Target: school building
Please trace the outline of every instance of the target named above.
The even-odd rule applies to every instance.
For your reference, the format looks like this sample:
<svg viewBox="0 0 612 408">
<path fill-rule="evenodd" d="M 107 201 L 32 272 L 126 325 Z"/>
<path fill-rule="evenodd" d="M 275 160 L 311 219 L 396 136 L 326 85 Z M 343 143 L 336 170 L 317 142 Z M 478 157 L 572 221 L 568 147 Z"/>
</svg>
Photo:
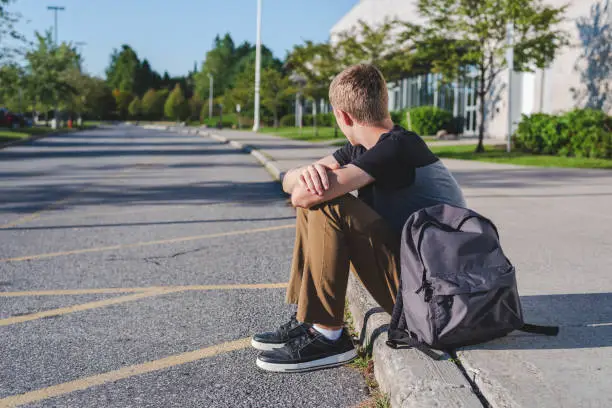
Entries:
<svg viewBox="0 0 612 408">
<path fill-rule="evenodd" d="M 558 7 L 567 4 L 566 19 L 562 24 L 562 28 L 570 33 L 570 45 L 559 51 L 555 60 L 545 69 L 539 69 L 532 73 L 513 72 L 512 77 L 512 104 L 511 115 L 514 126 L 520 120 L 521 114 L 529 114 L 537 112 L 553 113 L 570 110 L 581 105 L 573 96 L 570 88 L 585 86 L 581 82 L 581 72 L 575 69 L 585 46 L 580 38 L 578 24 L 594 21 L 591 8 L 599 2 L 602 12 L 607 0 L 546 0 L 547 3 Z M 437 84 L 439 78 L 432 74 L 407 77 L 393 83 L 389 83 L 389 108 L 395 110 L 425 105 L 434 105 L 448 110 L 465 119 L 465 136 L 476 135 L 480 120 L 479 105 L 476 96 L 475 79 L 471 79 L 459 84 L 440 88 Z M 350 29 L 361 20 L 371 25 L 381 23 L 387 18 L 394 18 L 415 23 L 423 22 L 417 10 L 417 0 L 361 0 L 331 28 L 331 36 Z M 497 94 L 492 103 L 488 103 L 485 118 L 485 137 L 498 138 L 506 138 L 508 133 L 508 71 L 500 73 L 496 86 Z M 612 27 L 612 3 L 600 20 Z M 586 69 L 586 64 L 581 62 L 582 69 Z"/>
</svg>

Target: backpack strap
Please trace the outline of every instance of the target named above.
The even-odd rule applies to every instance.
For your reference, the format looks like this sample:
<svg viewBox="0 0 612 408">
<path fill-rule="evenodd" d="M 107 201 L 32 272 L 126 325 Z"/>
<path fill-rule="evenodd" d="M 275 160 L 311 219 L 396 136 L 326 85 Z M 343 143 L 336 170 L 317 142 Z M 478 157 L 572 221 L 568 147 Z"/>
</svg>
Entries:
<svg viewBox="0 0 612 408">
<path fill-rule="evenodd" d="M 386 345 L 393 349 L 397 349 L 401 346 L 408 346 L 414 348 L 418 350 L 432 359 L 437 361 L 441 359 L 443 355 L 438 354 L 430 347 L 426 344 L 417 340 L 410 336 L 410 334 L 405 331 L 395 330 L 389 330 L 388 337 L 389 338 L 386 342 Z"/>
<path fill-rule="evenodd" d="M 554 336 L 558 335 L 559 331 L 559 326 L 550 326 L 536 325 L 524 323 L 518 330 L 529 333 L 546 335 L 549 336 Z"/>
</svg>

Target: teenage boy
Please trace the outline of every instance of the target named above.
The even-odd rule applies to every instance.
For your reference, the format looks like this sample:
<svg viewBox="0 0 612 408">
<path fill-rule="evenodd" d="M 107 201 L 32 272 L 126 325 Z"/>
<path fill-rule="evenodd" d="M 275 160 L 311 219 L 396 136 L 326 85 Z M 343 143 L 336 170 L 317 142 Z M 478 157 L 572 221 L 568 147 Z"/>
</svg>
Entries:
<svg viewBox="0 0 612 408">
<path fill-rule="evenodd" d="M 465 200 L 456 180 L 418 135 L 393 124 L 388 109 L 388 97 L 386 81 L 380 71 L 372 65 L 362 64 L 345 69 L 330 84 L 329 97 L 336 121 L 349 142 L 333 154 L 307 166 L 289 170 L 283 180 L 283 187 L 297 211 L 297 229 L 290 280 L 286 298 L 288 303 L 297 304 L 297 314 L 275 331 L 254 335 L 251 345 L 263 351 L 257 358 L 257 365 L 264 370 L 282 372 L 298 372 L 344 364 L 357 357 L 354 345 L 343 324 L 346 291 L 350 266 L 373 297 L 388 313 L 392 312 L 399 283 L 399 253 L 402 227 L 412 213 L 422 208 L 442 203 L 465 207 Z M 358 198 L 348 194 L 358 189 Z"/>
</svg>

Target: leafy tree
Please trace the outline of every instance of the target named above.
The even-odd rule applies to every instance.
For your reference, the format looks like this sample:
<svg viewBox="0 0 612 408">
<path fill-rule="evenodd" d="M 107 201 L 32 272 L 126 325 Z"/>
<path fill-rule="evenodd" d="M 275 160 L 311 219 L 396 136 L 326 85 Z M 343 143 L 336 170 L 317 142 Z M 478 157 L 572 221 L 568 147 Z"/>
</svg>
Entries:
<svg viewBox="0 0 612 408">
<path fill-rule="evenodd" d="M 159 88 L 161 85 L 161 76 L 155 71 L 151 67 L 149 61 L 145 58 L 140 64 L 136 72 L 135 84 L 134 86 L 136 95 L 142 96 L 147 90 L 152 88 L 155 89 Z"/>
<path fill-rule="evenodd" d="M 412 30 L 410 34 L 421 53 L 431 58 L 434 72 L 442 73 L 447 80 L 461 80 L 469 76 L 471 71 L 477 73 L 477 95 L 480 105 L 480 117 L 486 118 L 487 99 L 494 86 L 499 75 L 507 66 L 505 55 L 507 49 L 506 38 L 507 23 L 513 22 L 515 27 L 514 52 L 514 70 L 519 71 L 531 71 L 534 67 L 543 68 L 552 61 L 557 50 L 567 43 L 567 34 L 557 27 L 563 16 L 566 7 L 552 7 L 538 0 L 419 0 L 418 7 L 420 13 L 426 20 L 422 26 Z M 484 119 L 480 119 L 478 152 L 483 151 Z"/>
<path fill-rule="evenodd" d="M 85 115 L 100 119 L 106 118 L 110 117 L 111 113 L 116 109 L 116 104 L 111 90 L 103 79 L 89 76 L 84 76 L 82 86 L 79 91 L 83 101 Z"/>
<path fill-rule="evenodd" d="M 164 107 L 164 112 L 167 117 L 173 120 L 177 121 L 186 119 L 189 113 L 189 107 L 182 91 L 181 86 L 177 84 L 166 100 Z"/>
<path fill-rule="evenodd" d="M 117 89 L 116 88 L 113 92 L 118 113 L 121 118 L 126 118 L 128 114 L 128 108 L 134 97 L 131 93 Z"/>
<path fill-rule="evenodd" d="M 109 66 L 106 70 L 107 81 L 112 88 L 123 92 L 132 93 L 137 91 L 137 77 L 141 64 L 135 51 L 129 46 L 129 45 L 123 44 L 120 52 L 115 49 L 111 55 L 111 60 Z"/>
<path fill-rule="evenodd" d="M 197 77 L 196 82 L 196 89 L 201 98 L 207 98 L 209 95 L 209 79 L 208 74 L 214 75 L 214 95 L 220 95 L 232 84 L 233 70 L 236 54 L 235 44 L 230 34 L 226 34 L 223 38 L 217 35 L 214 40 L 213 49 L 207 52 L 201 71 Z"/>
<path fill-rule="evenodd" d="M 62 102 L 67 103 L 73 96 L 77 94 L 77 90 L 70 84 L 68 72 L 72 70 L 80 70 L 80 57 L 74 48 L 64 42 L 57 47 L 52 39 L 49 30 L 44 36 L 36 32 L 37 43 L 35 48 L 26 53 L 28 84 L 27 89 L 31 94 L 36 96 L 34 103 L 39 102 L 47 108 Z"/>
<path fill-rule="evenodd" d="M 339 71 L 344 68 L 360 63 L 368 63 L 377 66 L 381 71 L 387 80 L 392 81 L 399 79 L 413 69 L 413 52 L 414 45 L 404 36 L 397 33 L 406 33 L 406 27 L 411 28 L 410 24 L 401 22 L 397 20 L 386 19 L 383 23 L 372 25 L 360 20 L 355 26 L 348 30 L 337 34 L 333 42 L 332 49 L 335 58 L 331 60 L 326 59 L 320 62 L 329 66 L 330 62 L 340 66 L 331 65 L 330 68 L 335 68 Z"/>
<path fill-rule="evenodd" d="M 23 100 L 24 95 L 23 91 L 27 86 L 26 84 L 29 78 L 26 75 L 23 69 L 15 63 L 10 63 L 0 67 L 0 105 L 5 106 L 14 111 L 19 111 L 23 108 L 20 105 L 19 95 L 21 90 Z"/>
<path fill-rule="evenodd" d="M 279 72 L 271 68 L 268 68 L 262 71 L 261 82 L 261 99 L 262 105 L 272 113 L 275 127 L 279 127 L 279 111 L 282 106 L 287 104 L 290 96 L 296 92 L 288 77 L 284 76 Z"/>
<path fill-rule="evenodd" d="M 189 107 L 189 119 L 195 121 L 199 120 L 202 109 L 204 105 L 204 103 L 199 97 L 196 93 L 189 99 L 188 103 Z"/>
<path fill-rule="evenodd" d="M 131 118 L 137 119 L 140 117 L 141 113 L 141 103 L 140 99 L 136 96 L 132 101 L 129 106 L 128 109 L 129 114 Z"/>
<path fill-rule="evenodd" d="M 212 74 L 214 78 L 214 95 L 222 95 L 236 87 L 239 80 L 244 82 L 243 73 L 250 69 L 254 69 L 254 65 L 256 56 L 256 47 L 248 42 L 243 42 L 240 46 L 236 47 L 233 40 L 228 33 L 222 38 L 218 36 L 214 39 L 213 49 L 207 52 L 201 71 L 193 76 L 195 91 L 201 99 L 205 99 L 209 97 L 210 90 L 209 89 L 210 83 L 208 74 Z M 262 69 L 269 67 L 273 67 L 278 70 L 282 70 L 282 62 L 274 57 L 272 51 L 265 46 L 262 46 L 261 57 Z"/>
<path fill-rule="evenodd" d="M 149 119 L 155 118 L 155 113 L 157 112 L 156 107 L 157 102 L 159 97 L 155 89 L 149 89 L 142 98 L 141 103 L 141 112 L 143 116 Z"/>
</svg>

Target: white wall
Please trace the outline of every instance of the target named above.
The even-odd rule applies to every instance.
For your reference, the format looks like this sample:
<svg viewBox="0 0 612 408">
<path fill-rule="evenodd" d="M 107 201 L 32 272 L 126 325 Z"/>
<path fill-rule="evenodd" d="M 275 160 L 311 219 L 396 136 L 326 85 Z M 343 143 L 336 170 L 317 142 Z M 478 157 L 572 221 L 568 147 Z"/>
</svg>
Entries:
<svg viewBox="0 0 612 408">
<path fill-rule="evenodd" d="M 419 24 L 422 20 L 418 14 L 416 4 L 417 6 L 417 0 L 362 0 L 357 4 L 340 20 L 333 26 L 330 33 L 333 39 L 334 34 L 349 30 L 357 24 L 360 19 L 369 24 L 373 24 L 382 23 L 387 18 L 394 18 Z"/>
</svg>

